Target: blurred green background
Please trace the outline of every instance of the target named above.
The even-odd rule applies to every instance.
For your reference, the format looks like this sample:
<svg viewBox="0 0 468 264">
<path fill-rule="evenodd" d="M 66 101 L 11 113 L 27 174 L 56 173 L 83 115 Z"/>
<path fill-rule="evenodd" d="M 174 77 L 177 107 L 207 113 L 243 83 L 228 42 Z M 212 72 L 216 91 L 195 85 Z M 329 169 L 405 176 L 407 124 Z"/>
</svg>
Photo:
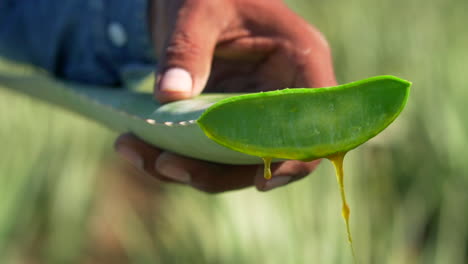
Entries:
<svg viewBox="0 0 468 264">
<path fill-rule="evenodd" d="M 116 157 L 111 147 L 116 134 L 82 118 L 29 98 L 0 88 L 0 263 L 352 263 L 340 210 L 339 194 L 331 163 L 323 162 L 317 171 L 305 179 L 287 187 L 264 193 L 250 189 L 217 195 L 207 195 L 185 187 L 159 184 L 151 179 L 139 175 L 127 164 Z M 345 164 L 347 192 L 351 210 L 351 225 L 359 263 L 468 263 L 468 115 L 465 106 L 468 94 L 468 36 L 466 29 L 468 0 L 384 0 L 330 1 L 290 0 L 290 6 L 322 31 L 332 46 L 337 77 L 341 83 L 381 74 L 392 74 L 414 82 L 409 102 L 399 119 L 380 135 L 348 155 Z"/>
</svg>

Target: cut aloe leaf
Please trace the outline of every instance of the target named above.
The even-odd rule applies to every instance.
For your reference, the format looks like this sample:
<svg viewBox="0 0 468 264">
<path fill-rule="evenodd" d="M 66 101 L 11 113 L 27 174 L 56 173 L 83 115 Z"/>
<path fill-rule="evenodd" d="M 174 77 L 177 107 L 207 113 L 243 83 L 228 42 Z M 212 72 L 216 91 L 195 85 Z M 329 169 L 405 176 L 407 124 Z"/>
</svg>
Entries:
<svg viewBox="0 0 468 264">
<path fill-rule="evenodd" d="M 310 160 L 331 155 L 335 153 L 348 151 L 362 144 L 383 130 L 397 117 L 404 107 L 409 94 L 410 82 L 391 76 L 379 76 L 343 85 L 333 87 L 312 89 L 289 89 L 253 94 L 249 94 L 223 99 L 207 109 L 199 119 L 198 123 L 208 137 L 220 144 L 236 151 L 255 156 L 281 159 Z"/>
<path fill-rule="evenodd" d="M 230 164 L 262 164 L 262 158 L 296 159 L 307 160 L 354 148 L 378 133 L 391 123 L 402 109 L 407 99 L 410 83 L 395 77 L 387 76 L 377 77 L 337 87 L 310 89 L 289 89 L 278 91 L 244 95 L 222 94 L 211 94 L 163 105 L 156 103 L 151 93 L 144 93 L 115 88 L 92 86 L 61 81 L 33 68 L 0 60 L 0 87 L 27 94 L 80 114 L 96 121 L 118 132 L 131 132 L 147 142 L 161 148 L 190 157 L 214 162 Z M 150 88 L 154 82 L 150 80 L 142 83 Z"/>
</svg>

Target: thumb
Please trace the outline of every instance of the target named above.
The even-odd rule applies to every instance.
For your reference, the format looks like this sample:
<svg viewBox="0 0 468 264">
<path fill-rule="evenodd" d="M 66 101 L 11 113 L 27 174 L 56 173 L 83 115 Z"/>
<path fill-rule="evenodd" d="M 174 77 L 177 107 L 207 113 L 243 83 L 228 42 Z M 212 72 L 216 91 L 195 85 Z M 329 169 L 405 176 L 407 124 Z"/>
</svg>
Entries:
<svg viewBox="0 0 468 264">
<path fill-rule="evenodd" d="M 185 5 L 179 10 L 174 29 L 169 37 L 169 41 L 163 53 L 160 64 L 160 68 L 154 93 L 157 100 L 161 102 L 166 102 L 190 98 L 201 93 L 205 86 L 209 77 L 213 55 L 217 40 L 221 29 L 218 23 L 213 18 L 213 14 L 201 6 Z"/>
</svg>

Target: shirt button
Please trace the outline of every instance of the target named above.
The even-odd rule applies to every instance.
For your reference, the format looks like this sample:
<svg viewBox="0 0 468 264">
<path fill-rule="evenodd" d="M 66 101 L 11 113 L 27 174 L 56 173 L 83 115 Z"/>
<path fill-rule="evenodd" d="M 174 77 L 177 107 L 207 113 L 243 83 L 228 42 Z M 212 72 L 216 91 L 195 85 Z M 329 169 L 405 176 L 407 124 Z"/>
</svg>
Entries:
<svg viewBox="0 0 468 264">
<path fill-rule="evenodd" d="M 116 47 L 120 47 L 124 46 L 127 42 L 127 36 L 125 31 L 123 27 L 120 23 L 116 22 L 111 22 L 108 27 L 108 35 L 111 41 Z"/>
</svg>

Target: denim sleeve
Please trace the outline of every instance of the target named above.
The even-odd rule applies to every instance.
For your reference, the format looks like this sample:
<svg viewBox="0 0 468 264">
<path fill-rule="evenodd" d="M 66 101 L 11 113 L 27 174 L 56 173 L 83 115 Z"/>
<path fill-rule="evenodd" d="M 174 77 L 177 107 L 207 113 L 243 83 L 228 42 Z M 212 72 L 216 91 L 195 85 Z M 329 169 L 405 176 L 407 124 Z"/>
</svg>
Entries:
<svg viewBox="0 0 468 264">
<path fill-rule="evenodd" d="M 59 77 L 75 81 L 106 85 L 120 85 L 129 75 L 144 75 L 154 70 L 156 62 L 147 26 L 147 0 L 0 0 L 0 55 L 7 58 L 36 65 L 45 69 Z"/>
</svg>

